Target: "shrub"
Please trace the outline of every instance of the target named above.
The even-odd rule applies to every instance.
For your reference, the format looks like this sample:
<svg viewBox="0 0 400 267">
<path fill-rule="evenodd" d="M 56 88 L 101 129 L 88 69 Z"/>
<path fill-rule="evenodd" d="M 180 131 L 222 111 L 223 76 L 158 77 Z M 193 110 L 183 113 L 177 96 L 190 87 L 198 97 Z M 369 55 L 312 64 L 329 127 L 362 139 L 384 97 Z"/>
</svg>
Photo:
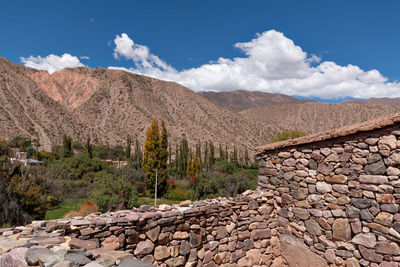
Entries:
<svg viewBox="0 0 400 267">
<path fill-rule="evenodd" d="M 109 210 L 124 209 L 131 209 L 137 202 L 137 190 L 135 186 L 128 181 L 124 181 L 121 176 L 102 171 L 95 174 L 94 187 L 90 196 L 90 197 L 97 205 L 102 213 Z"/>
<path fill-rule="evenodd" d="M 178 188 L 171 188 L 165 193 L 164 198 L 171 200 L 177 200 L 181 201 L 189 199 L 188 198 L 188 194 L 184 189 Z"/>
<path fill-rule="evenodd" d="M 79 212 L 78 212 L 80 216 L 86 216 L 92 213 L 97 212 L 98 212 L 98 208 L 96 204 L 90 201 L 88 201 L 84 203 L 80 206 Z"/>
<path fill-rule="evenodd" d="M 217 171 L 222 172 L 230 174 L 233 174 L 238 168 L 239 167 L 235 164 L 224 160 L 218 159 L 217 159 L 215 163 L 214 168 Z"/>
</svg>

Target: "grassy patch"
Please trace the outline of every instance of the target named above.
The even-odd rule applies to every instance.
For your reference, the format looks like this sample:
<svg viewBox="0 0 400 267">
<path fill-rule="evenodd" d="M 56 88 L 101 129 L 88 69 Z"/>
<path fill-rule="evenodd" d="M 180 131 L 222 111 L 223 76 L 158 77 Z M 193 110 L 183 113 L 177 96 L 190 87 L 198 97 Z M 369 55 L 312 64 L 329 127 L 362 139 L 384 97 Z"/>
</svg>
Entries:
<svg viewBox="0 0 400 267">
<path fill-rule="evenodd" d="M 57 208 L 53 210 L 48 210 L 45 215 L 45 220 L 49 220 L 63 218 L 65 214 L 66 214 L 70 211 L 74 210 L 78 211 L 81 204 L 85 203 L 85 199 L 66 199 L 65 201 L 60 204 L 59 204 Z"/>
<path fill-rule="evenodd" d="M 141 198 L 138 198 L 138 205 L 154 205 L 154 198 L 143 197 L 139 197 Z M 182 202 L 183 201 L 170 200 L 161 198 L 158 198 L 157 201 L 157 205 L 164 204 L 177 204 Z"/>
</svg>

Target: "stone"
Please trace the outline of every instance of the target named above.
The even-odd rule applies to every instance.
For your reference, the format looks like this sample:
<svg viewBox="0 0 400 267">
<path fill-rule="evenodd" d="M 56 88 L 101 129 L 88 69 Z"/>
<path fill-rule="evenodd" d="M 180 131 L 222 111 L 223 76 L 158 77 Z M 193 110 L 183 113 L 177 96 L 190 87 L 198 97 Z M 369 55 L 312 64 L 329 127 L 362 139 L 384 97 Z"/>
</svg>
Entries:
<svg viewBox="0 0 400 267">
<path fill-rule="evenodd" d="M 322 194 L 327 193 L 332 191 L 332 185 L 329 184 L 325 182 L 317 182 L 316 184 L 316 188 L 318 192 Z"/>
<path fill-rule="evenodd" d="M 75 248 L 78 249 L 82 248 L 86 250 L 89 250 L 97 248 L 98 246 L 96 242 L 88 240 L 83 240 L 75 238 L 72 238 L 69 243 L 69 245 L 71 248 Z"/>
<path fill-rule="evenodd" d="M 104 267 L 114 267 L 116 262 L 116 260 L 112 258 L 108 258 L 102 257 L 97 260 L 97 263 Z"/>
<path fill-rule="evenodd" d="M 392 194 L 376 194 L 376 200 L 379 202 L 377 203 L 393 204 L 395 203 L 395 199 Z"/>
<path fill-rule="evenodd" d="M 303 241 L 291 235 L 285 234 L 280 234 L 280 240 L 281 254 L 287 262 L 289 266 L 316 266 L 327 267 L 328 265 L 326 261 L 323 258 L 316 254 L 311 252 L 308 246 L 303 243 Z M 281 264 L 271 265 L 272 266 L 286 266 Z"/>
<path fill-rule="evenodd" d="M 138 243 L 136 248 L 134 252 L 134 255 L 143 255 L 141 256 L 148 254 L 152 252 L 154 248 L 154 244 L 149 240 L 144 240 L 146 241 L 141 241 Z"/>
<path fill-rule="evenodd" d="M 305 209 L 301 208 L 293 208 L 292 211 L 295 215 L 298 218 L 302 220 L 307 220 L 310 216 L 309 212 Z"/>
<path fill-rule="evenodd" d="M 347 182 L 347 176 L 343 175 L 334 175 L 332 176 L 327 176 L 325 177 L 325 181 L 326 181 L 330 183 L 336 183 L 343 184 Z"/>
<path fill-rule="evenodd" d="M 22 267 L 27 267 L 28 265 L 24 258 L 28 248 L 24 247 L 18 247 L 20 248 L 15 248 L 10 251 L 2 256 L 0 254 L 0 266 Z"/>
<path fill-rule="evenodd" d="M 62 261 L 57 263 L 52 267 L 74 267 L 74 263 L 68 260 L 64 260 Z M 83 266 L 86 267 L 103 267 L 103 266 L 95 262 L 91 262 L 85 265 Z"/>
<path fill-rule="evenodd" d="M 308 189 L 306 188 L 300 188 L 295 191 L 294 190 L 293 197 L 297 200 L 302 200 L 306 199 L 306 198 L 308 194 Z"/>
<path fill-rule="evenodd" d="M 220 239 L 224 238 L 229 234 L 225 226 L 220 226 L 219 228 L 218 226 L 216 239 Z"/>
<path fill-rule="evenodd" d="M 154 250 L 154 259 L 158 261 L 160 261 L 169 257 L 170 255 L 170 249 L 168 247 L 164 246 L 156 246 Z"/>
<path fill-rule="evenodd" d="M 141 261 L 133 259 L 124 259 L 119 263 L 118 267 L 154 267 L 154 265 Z"/>
<path fill-rule="evenodd" d="M 363 246 L 359 246 L 359 250 L 363 258 L 368 261 L 374 262 L 378 262 L 378 263 L 382 261 L 383 260 L 383 256 L 379 254 L 376 253 L 373 249 L 369 249 Z"/>
<path fill-rule="evenodd" d="M 311 170 L 317 170 L 318 164 L 314 159 L 309 159 L 308 165 Z"/>
<path fill-rule="evenodd" d="M 74 263 L 79 265 L 83 265 L 87 264 L 91 262 L 91 260 L 85 256 L 81 254 L 75 253 L 70 253 L 65 256 L 65 259 L 70 261 Z"/>
<path fill-rule="evenodd" d="M 322 234 L 322 230 L 320 226 L 314 219 L 310 219 L 305 221 L 305 226 L 308 233 L 312 236 L 320 236 Z"/>
<path fill-rule="evenodd" d="M 377 242 L 375 249 L 376 252 L 380 254 L 396 255 L 400 255 L 400 249 L 398 245 L 394 242 L 388 243 L 390 242 L 386 242 L 380 241 L 381 242 Z"/>
<path fill-rule="evenodd" d="M 333 239 L 336 240 L 342 241 L 346 241 L 350 240 L 351 236 L 351 230 L 350 225 L 347 218 L 346 219 L 339 218 L 334 220 L 332 227 L 333 235 Z"/>
<path fill-rule="evenodd" d="M 189 235 L 187 232 L 178 232 L 180 231 L 176 232 L 173 235 L 173 239 L 179 239 L 177 240 L 186 239 L 190 236 Z"/>
<path fill-rule="evenodd" d="M 396 152 L 389 156 L 389 159 L 388 157 L 387 161 L 390 166 L 398 166 L 400 163 L 400 153 Z"/>
<path fill-rule="evenodd" d="M 334 263 L 335 262 L 336 254 L 335 256 L 335 251 L 332 249 L 327 249 L 324 254 L 325 259 L 330 263 Z"/>
<path fill-rule="evenodd" d="M 387 176 L 375 175 L 361 175 L 359 176 L 359 180 L 361 183 L 374 184 L 386 184 L 388 183 L 388 179 Z"/>
<path fill-rule="evenodd" d="M 390 166 L 387 169 L 387 175 L 392 176 L 400 176 L 400 169 Z"/>
<path fill-rule="evenodd" d="M 347 258 L 345 262 L 345 266 L 348 267 L 360 267 L 359 261 L 356 258 L 352 257 L 351 258 Z"/>
<path fill-rule="evenodd" d="M 25 239 L 14 240 L 12 239 L 5 239 L 1 240 L 0 238 L 0 254 L 7 252 L 12 249 L 16 247 L 20 247 L 25 245 L 29 242 Z"/>
<path fill-rule="evenodd" d="M 147 237 L 153 242 L 155 242 L 158 238 L 160 231 L 160 226 L 157 226 L 153 228 L 146 232 Z"/>
<path fill-rule="evenodd" d="M 392 223 L 393 219 L 393 215 L 387 212 L 381 212 L 374 218 L 374 222 L 381 224 L 385 226 L 390 226 Z"/>
<path fill-rule="evenodd" d="M 190 253 L 190 243 L 188 241 L 184 240 L 182 242 L 181 240 L 180 248 L 180 252 L 179 252 L 180 254 L 185 256 L 186 255 Z M 216 241 L 212 241 L 209 243 L 214 242 L 216 242 L 218 244 L 220 243 Z"/>
<path fill-rule="evenodd" d="M 374 217 L 368 209 L 362 209 L 360 212 L 361 217 L 363 220 L 370 221 L 374 219 Z"/>
<path fill-rule="evenodd" d="M 318 170 L 318 172 L 323 174 L 324 175 L 331 175 L 329 174 L 333 171 L 334 167 L 330 164 L 325 162 L 318 164 L 317 172 Z"/>
<path fill-rule="evenodd" d="M 366 173 L 369 175 L 381 175 L 386 173 L 386 168 L 385 164 L 381 161 L 379 161 L 374 163 L 368 164 L 366 165 L 364 169 L 365 173 Z"/>
<path fill-rule="evenodd" d="M 398 213 L 399 209 L 399 205 L 397 204 L 382 204 L 381 206 L 381 210 L 384 211 L 395 214 Z"/>
<path fill-rule="evenodd" d="M 365 209 L 370 207 L 371 205 L 371 200 L 363 198 L 355 198 L 351 199 L 351 204 L 357 208 L 361 209 Z"/>
<path fill-rule="evenodd" d="M 374 248 L 376 244 L 376 238 L 374 234 L 372 233 L 362 233 L 355 235 L 351 241 L 356 244 L 369 248 Z"/>
<path fill-rule="evenodd" d="M 180 256 L 178 257 L 174 257 L 170 259 L 164 262 L 170 267 L 174 267 L 181 266 L 185 264 L 185 258 L 184 256 Z"/>
<path fill-rule="evenodd" d="M 253 240 L 266 239 L 270 238 L 271 236 L 271 230 L 267 229 L 260 229 L 258 230 L 254 230 L 252 231 L 250 236 Z"/>
<path fill-rule="evenodd" d="M 346 205 L 346 214 L 348 218 L 359 218 L 360 214 L 360 210 L 359 209 L 355 207 L 350 205 Z"/>
<path fill-rule="evenodd" d="M 381 150 L 392 150 L 396 149 L 396 145 L 397 141 L 396 137 L 393 135 L 388 135 L 386 136 L 381 136 L 378 142 L 378 148 Z"/>
<path fill-rule="evenodd" d="M 108 237 L 102 242 L 102 246 L 105 247 L 107 247 L 113 250 L 116 250 L 122 247 L 123 247 L 125 240 L 125 236 L 124 234 L 120 234 L 118 237 L 114 235 L 112 235 Z"/>
</svg>

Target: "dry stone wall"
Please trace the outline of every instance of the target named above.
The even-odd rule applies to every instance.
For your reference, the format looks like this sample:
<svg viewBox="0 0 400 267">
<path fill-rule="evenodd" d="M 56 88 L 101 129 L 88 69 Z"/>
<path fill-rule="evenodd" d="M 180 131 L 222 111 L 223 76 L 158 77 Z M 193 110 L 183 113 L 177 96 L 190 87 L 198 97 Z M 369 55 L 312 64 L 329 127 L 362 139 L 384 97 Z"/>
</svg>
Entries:
<svg viewBox="0 0 400 267">
<path fill-rule="evenodd" d="M 40 261 L 43 266 L 100 266 L 132 266 L 125 263 L 128 258 L 159 266 L 270 266 L 277 262 L 274 266 L 284 266 L 286 262 L 280 253 L 280 245 L 278 240 L 276 204 L 275 193 L 257 190 L 256 192 L 249 191 L 237 198 L 225 199 L 216 199 L 191 203 L 188 207 L 163 205 L 157 207 L 143 206 L 138 209 L 99 214 L 91 214 L 85 217 L 47 221 L 34 221 L 31 225 L 9 229 L 0 230 L 0 264 L 25 259 L 29 265 L 37 265 Z M 298 247 L 298 241 L 294 241 L 289 238 L 286 246 Z M 80 259 L 68 265 L 55 265 L 66 260 L 71 261 Z"/>
<path fill-rule="evenodd" d="M 397 266 L 400 262 L 400 216 L 399 212 L 400 196 L 400 128 L 396 125 L 380 129 L 351 135 L 334 139 L 295 146 L 278 148 L 272 151 L 264 150 L 258 157 L 260 166 L 259 173 L 259 189 L 276 193 L 275 199 L 278 204 L 278 231 L 283 232 L 287 231 L 304 240 L 311 250 L 325 258 L 328 263 L 343 266 Z"/>
</svg>

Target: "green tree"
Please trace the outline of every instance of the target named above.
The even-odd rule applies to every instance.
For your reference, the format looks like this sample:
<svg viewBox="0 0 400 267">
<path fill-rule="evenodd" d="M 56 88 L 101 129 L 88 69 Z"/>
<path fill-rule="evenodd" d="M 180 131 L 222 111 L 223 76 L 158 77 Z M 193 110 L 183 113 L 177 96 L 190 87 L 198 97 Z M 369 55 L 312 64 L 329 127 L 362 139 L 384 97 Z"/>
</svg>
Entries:
<svg viewBox="0 0 400 267">
<path fill-rule="evenodd" d="M 138 140 L 136 137 L 135 146 L 135 153 L 134 158 L 136 162 L 136 165 L 139 169 L 142 164 L 143 155 L 141 151 L 140 145 Z"/>
<path fill-rule="evenodd" d="M 111 210 L 126 209 L 130 209 L 137 204 L 137 190 L 135 186 L 131 183 L 129 181 L 125 181 L 121 176 L 103 171 L 96 173 L 92 192 L 90 198 L 98 205 L 99 209 L 103 212 Z"/>
<path fill-rule="evenodd" d="M 93 157 L 93 144 L 92 146 L 90 136 L 88 136 L 86 144 L 86 150 L 89 158 L 92 159 Z"/>
<path fill-rule="evenodd" d="M 157 120 L 153 120 L 151 126 L 147 129 L 146 134 L 146 138 L 143 151 L 143 158 L 142 167 L 145 174 L 146 179 L 146 183 L 151 192 L 154 192 L 155 188 L 156 171 L 160 165 L 160 152 L 161 148 L 159 130 L 158 124 Z"/>
<path fill-rule="evenodd" d="M 70 137 L 65 134 L 64 133 L 63 140 L 63 157 L 68 158 L 73 156 L 72 145 L 72 141 L 71 137 Z"/>
<path fill-rule="evenodd" d="M 132 141 L 130 136 L 128 134 L 126 142 L 125 156 L 126 161 L 127 160 L 131 158 L 131 151 Z"/>
<path fill-rule="evenodd" d="M 160 143 L 160 154 L 159 156 L 160 158 L 158 170 L 159 170 L 158 177 L 158 189 L 160 193 L 160 195 L 162 195 L 166 192 L 167 188 L 168 168 L 168 159 L 169 155 L 168 150 L 168 134 L 164 120 L 161 120 L 161 124 Z"/>
</svg>

